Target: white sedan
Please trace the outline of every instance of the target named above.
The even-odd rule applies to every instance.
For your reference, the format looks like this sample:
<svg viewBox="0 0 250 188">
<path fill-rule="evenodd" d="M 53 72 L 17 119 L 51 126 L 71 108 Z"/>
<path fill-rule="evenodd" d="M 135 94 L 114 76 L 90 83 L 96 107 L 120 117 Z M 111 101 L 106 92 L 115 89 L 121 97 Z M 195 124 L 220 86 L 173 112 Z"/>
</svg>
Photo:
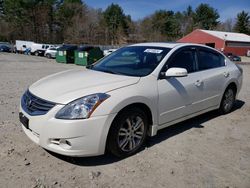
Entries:
<svg viewBox="0 0 250 188">
<path fill-rule="evenodd" d="M 143 145 L 147 136 L 155 136 L 158 130 L 206 112 L 217 109 L 222 114 L 229 113 L 232 109 L 237 95 L 241 89 L 242 81 L 242 69 L 231 61 L 221 53 L 209 47 L 192 44 L 168 43 L 142 43 L 121 48 L 93 65 L 81 70 L 69 70 L 46 77 L 38 81 L 29 87 L 22 97 L 19 115 L 23 130 L 30 139 L 44 148 L 53 152 L 70 156 L 91 156 L 104 154 L 106 150 L 119 157 L 125 157 L 136 153 Z"/>
<path fill-rule="evenodd" d="M 51 58 L 55 58 L 56 56 L 57 51 L 58 47 L 50 47 L 45 51 L 44 56 L 50 59 Z"/>
</svg>

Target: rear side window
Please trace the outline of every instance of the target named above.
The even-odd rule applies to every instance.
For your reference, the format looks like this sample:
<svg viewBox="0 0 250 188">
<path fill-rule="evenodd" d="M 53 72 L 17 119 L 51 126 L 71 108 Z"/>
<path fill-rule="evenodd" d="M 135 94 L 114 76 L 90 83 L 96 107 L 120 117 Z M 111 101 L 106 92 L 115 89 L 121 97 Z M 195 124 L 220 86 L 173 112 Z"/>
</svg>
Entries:
<svg viewBox="0 0 250 188">
<path fill-rule="evenodd" d="M 196 63 L 195 58 L 195 52 L 192 50 L 183 50 L 174 55 L 174 56 L 170 61 L 168 65 L 168 68 L 176 67 L 179 68 L 185 68 L 189 74 L 195 71 L 195 67 Z"/>
<path fill-rule="evenodd" d="M 209 69 L 216 68 L 220 67 L 225 66 L 225 60 L 223 56 L 219 54 L 214 52 L 215 53 L 205 50 L 199 50 L 199 62 L 198 64 L 199 70 L 204 70 Z"/>
</svg>

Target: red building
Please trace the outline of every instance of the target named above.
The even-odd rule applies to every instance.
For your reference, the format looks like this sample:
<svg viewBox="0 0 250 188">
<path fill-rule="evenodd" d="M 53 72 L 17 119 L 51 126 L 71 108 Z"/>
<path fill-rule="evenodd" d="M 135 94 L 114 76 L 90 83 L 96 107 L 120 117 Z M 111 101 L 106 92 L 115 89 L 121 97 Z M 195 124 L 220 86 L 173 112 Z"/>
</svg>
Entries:
<svg viewBox="0 0 250 188">
<path fill-rule="evenodd" d="M 204 30 L 199 29 L 195 30 L 189 34 L 178 40 L 178 42 L 193 43 L 203 44 L 217 49 L 225 53 L 231 53 L 242 56 L 246 55 L 248 50 L 250 50 L 250 36 L 245 34 L 240 33 L 224 32 L 218 31 Z"/>
</svg>

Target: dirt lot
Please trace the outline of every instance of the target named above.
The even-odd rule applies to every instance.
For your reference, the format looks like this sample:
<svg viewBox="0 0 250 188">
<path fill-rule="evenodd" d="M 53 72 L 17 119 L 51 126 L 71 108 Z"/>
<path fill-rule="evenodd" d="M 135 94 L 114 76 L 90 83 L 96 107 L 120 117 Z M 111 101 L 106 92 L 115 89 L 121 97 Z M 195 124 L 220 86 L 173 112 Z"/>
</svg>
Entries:
<svg viewBox="0 0 250 188">
<path fill-rule="evenodd" d="M 250 187 L 250 72 L 250 65 L 242 65 L 244 72 L 244 84 L 233 112 L 224 116 L 218 116 L 216 112 L 211 112 L 168 128 L 162 131 L 158 135 L 147 142 L 147 148 L 136 155 L 119 161 L 110 155 L 88 158 L 72 158 L 59 156 L 46 151 L 29 140 L 22 130 L 18 118 L 18 110 L 20 97 L 27 87 L 35 81 L 47 75 L 67 69 L 83 67 L 72 65 L 57 64 L 54 60 L 49 60 L 42 57 L 33 57 L 21 55 L 5 54 L 0 54 L 0 158 L 0 187 L 123 187 L 246 187 Z"/>
</svg>

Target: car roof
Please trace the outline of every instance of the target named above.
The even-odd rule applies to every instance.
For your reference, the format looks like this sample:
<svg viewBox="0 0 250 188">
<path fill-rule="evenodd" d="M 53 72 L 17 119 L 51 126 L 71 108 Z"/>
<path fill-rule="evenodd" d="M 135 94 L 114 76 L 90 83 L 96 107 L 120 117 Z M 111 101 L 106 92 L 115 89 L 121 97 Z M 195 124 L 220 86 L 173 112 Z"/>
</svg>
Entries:
<svg viewBox="0 0 250 188">
<path fill-rule="evenodd" d="M 171 42 L 151 42 L 147 43 L 141 43 L 130 45 L 131 46 L 146 46 L 157 47 L 170 48 L 172 49 L 177 47 L 178 49 L 179 47 L 192 46 L 203 47 L 209 49 L 210 49 L 224 55 L 222 52 L 216 49 L 202 44 L 192 43 L 187 43 Z"/>
<path fill-rule="evenodd" d="M 186 43 L 170 42 L 150 42 L 146 43 L 141 43 L 130 45 L 131 46 L 146 46 L 159 47 L 172 48 L 186 46 L 199 46 L 206 47 L 210 48 L 210 47 L 200 44 L 190 43 Z"/>
<path fill-rule="evenodd" d="M 133 46 L 147 46 L 158 47 L 173 48 L 180 45 L 180 43 L 171 43 L 157 42 L 149 42 L 147 43 L 141 43 L 130 45 Z"/>
</svg>

